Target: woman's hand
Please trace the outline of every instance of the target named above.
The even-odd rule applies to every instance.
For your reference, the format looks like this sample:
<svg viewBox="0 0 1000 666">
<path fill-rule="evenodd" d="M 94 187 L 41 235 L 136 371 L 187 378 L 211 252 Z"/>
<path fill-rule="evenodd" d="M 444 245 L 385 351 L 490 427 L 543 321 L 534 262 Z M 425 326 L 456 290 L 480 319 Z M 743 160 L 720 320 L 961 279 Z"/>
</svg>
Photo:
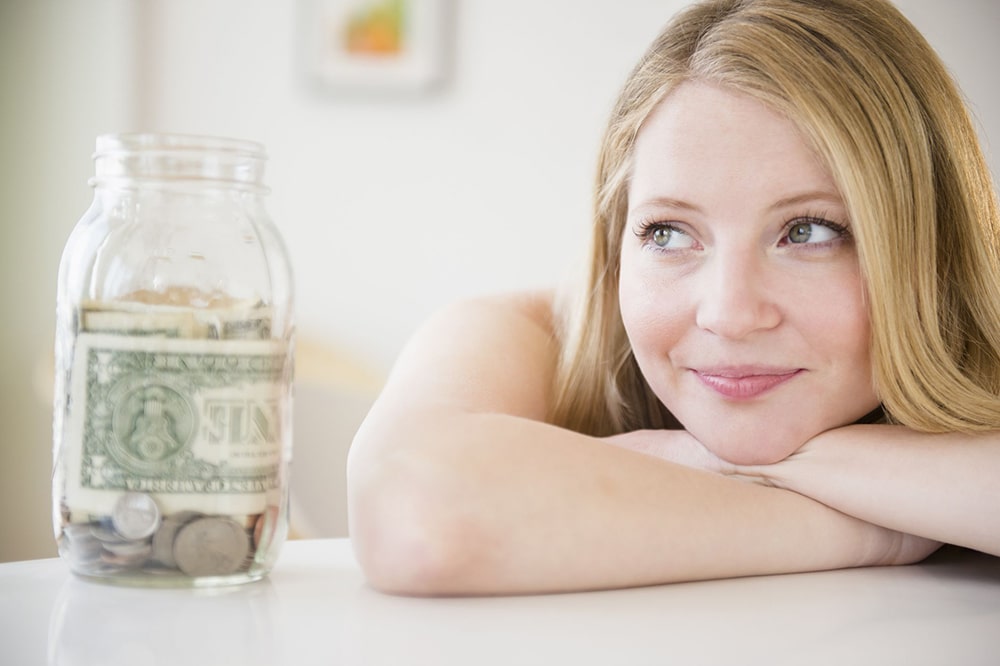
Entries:
<svg viewBox="0 0 1000 666">
<path fill-rule="evenodd" d="M 688 467 L 702 470 L 756 484 L 790 490 L 822 502 L 835 509 L 861 516 L 878 524 L 880 520 L 893 524 L 878 511 L 851 511 L 856 504 L 851 498 L 842 500 L 833 493 L 822 492 L 832 483 L 849 493 L 851 488 L 864 489 L 847 480 L 836 481 L 837 474 L 831 471 L 821 477 L 828 480 L 812 486 L 797 481 L 796 473 L 802 459 L 810 460 L 820 454 L 813 450 L 823 447 L 828 438 L 819 437 L 807 443 L 786 459 L 770 465 L 742 466 L 731 463 L 715 455 L 685 430 L 639 430 L 605 438 L 606 443 Z M 912 563 L 922 560 L 940 547 L 940 541 L 898 531 L 893 535 L 878 563 L 890 565 Z M 892 429 L 874 430 L 867 426 L 867 433 L 889 435 Z M 866 471 L 859 468 L 855 473 L 863 477 Z M 850 427 L 846 427 L 840 434 L 850 433 Z M 809 491 L 816 487 L 815 495 Z"/>
<path fill-rule="evenodd" d="M 975 460 L 985 470 L 996 468 L 987 462 L 997 445 L 988 446 L 989 435 L 977 439 L 958 435 L 920 435 L 904 428 L 878 425 L 840 427 L 815 437 L 786 459 L 769 465 L 739 466 L 720 458 L 685 430 L 640 430 L 604 438 L 607 443 L 681 465 L 756 484 L 793 491 L 842 512 L 897 531 L 897 538 L 885 557 L 888 564 L 918 561 L 936 550 L 944 540 L 996 553 L 989 536 L 979 536 L 987 502 L 989 483 L 976 483 Z M 956 510 L 967 494 L 966 505 L 978 511 L 965 510 L 969 525 L 954 516 L 963 515 Z M 955 473 L 951 484 L 929 478 L 946 472 Z M 948 493 L 932 501 L 920 499 L 941 492 Z"/>
</svg>

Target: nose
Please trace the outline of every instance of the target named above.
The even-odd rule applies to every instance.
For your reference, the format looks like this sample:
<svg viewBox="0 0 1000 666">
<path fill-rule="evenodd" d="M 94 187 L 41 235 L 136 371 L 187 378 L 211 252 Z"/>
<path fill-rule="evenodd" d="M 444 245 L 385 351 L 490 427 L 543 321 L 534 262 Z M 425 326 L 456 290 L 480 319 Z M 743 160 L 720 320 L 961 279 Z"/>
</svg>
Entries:
<svg viewBox="0 0 1000 666">
<path fill-rule="evenodd" d="M 782 317 L 780 308 L 776 299 L 777 294 L 766 265 L 766 259 L 754 253 L 719 252 L 707 260 L 699 270 L 701 274 L 698 287 L 696 322 L 698 327 L 724 338 L 736 340 L 743 339 L 756 332 L 773 329 L 780 324 Z"/>
</svg>

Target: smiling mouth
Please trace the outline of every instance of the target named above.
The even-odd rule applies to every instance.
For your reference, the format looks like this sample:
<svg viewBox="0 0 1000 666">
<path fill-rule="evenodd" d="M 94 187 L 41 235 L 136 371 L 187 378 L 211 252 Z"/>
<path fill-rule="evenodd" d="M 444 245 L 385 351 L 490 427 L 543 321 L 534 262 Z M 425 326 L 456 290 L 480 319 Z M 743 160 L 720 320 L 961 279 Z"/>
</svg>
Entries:
<svg viewBox="0 0 1000 666">
<path fill-rule="evenodd" d="M 804 370 L 798 369 L 784 371 L 780 370 L 762 371 L 692 370 L 696 377 L 707 387 L 725 398 L 733 400 L 747 400 L 755 398 L 766 393 L 799 375 Z"/>
</svg>

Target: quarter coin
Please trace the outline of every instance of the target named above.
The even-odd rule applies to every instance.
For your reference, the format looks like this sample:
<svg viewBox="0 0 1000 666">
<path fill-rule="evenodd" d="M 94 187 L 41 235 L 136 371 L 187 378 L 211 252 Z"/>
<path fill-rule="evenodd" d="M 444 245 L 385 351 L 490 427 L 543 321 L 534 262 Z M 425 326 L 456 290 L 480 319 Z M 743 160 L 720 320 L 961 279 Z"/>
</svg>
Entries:
<svg viewBox="0 0 1000 666">
<path fill-rule="evenodd" d="M 187 523 L 201 515 L 193 511 L 183 511 L 164 517 L 160 526 L 152 537 L 153 557 L 166 567 L 173 568 L 177 566 L 173 556 L 174 542 L 178 531 Z"/>
<path fill-rule="evenodd" d="M 193 520 L 180 528 L 174 541 L 173 557 L 178 568 L 187 575 L 193 577 L 226 575 L 236 572 L 246 559 L 250 545 L 249 537 L 244 527 L 232 519 L 221 517 L 205 517 Z"/>
</svg>

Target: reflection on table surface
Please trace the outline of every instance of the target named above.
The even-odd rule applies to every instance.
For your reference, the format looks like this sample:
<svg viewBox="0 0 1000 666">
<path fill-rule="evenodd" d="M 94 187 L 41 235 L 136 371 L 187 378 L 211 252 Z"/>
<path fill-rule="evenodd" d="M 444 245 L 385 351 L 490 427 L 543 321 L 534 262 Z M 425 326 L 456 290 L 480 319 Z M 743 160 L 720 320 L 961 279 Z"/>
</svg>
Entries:
<svg viewBox="0 0 1000 666">
<path fill-rule="evenodd" d="M 58 559 L 0 565 L 0 638 L 4 646 L 4 663 L 69 665 L 220 664 L 663 664 L 1000 664 L 1000 559 L 949 547 L 919 565 L 726 580 L 590 593 L 496 598 L 416 599 L 381 595 L 366 586 L 346 540 L 290 541 L 272 575 L 259 583 L 211 590 L 122 588 L 73 578 Z"/>
</svg>

